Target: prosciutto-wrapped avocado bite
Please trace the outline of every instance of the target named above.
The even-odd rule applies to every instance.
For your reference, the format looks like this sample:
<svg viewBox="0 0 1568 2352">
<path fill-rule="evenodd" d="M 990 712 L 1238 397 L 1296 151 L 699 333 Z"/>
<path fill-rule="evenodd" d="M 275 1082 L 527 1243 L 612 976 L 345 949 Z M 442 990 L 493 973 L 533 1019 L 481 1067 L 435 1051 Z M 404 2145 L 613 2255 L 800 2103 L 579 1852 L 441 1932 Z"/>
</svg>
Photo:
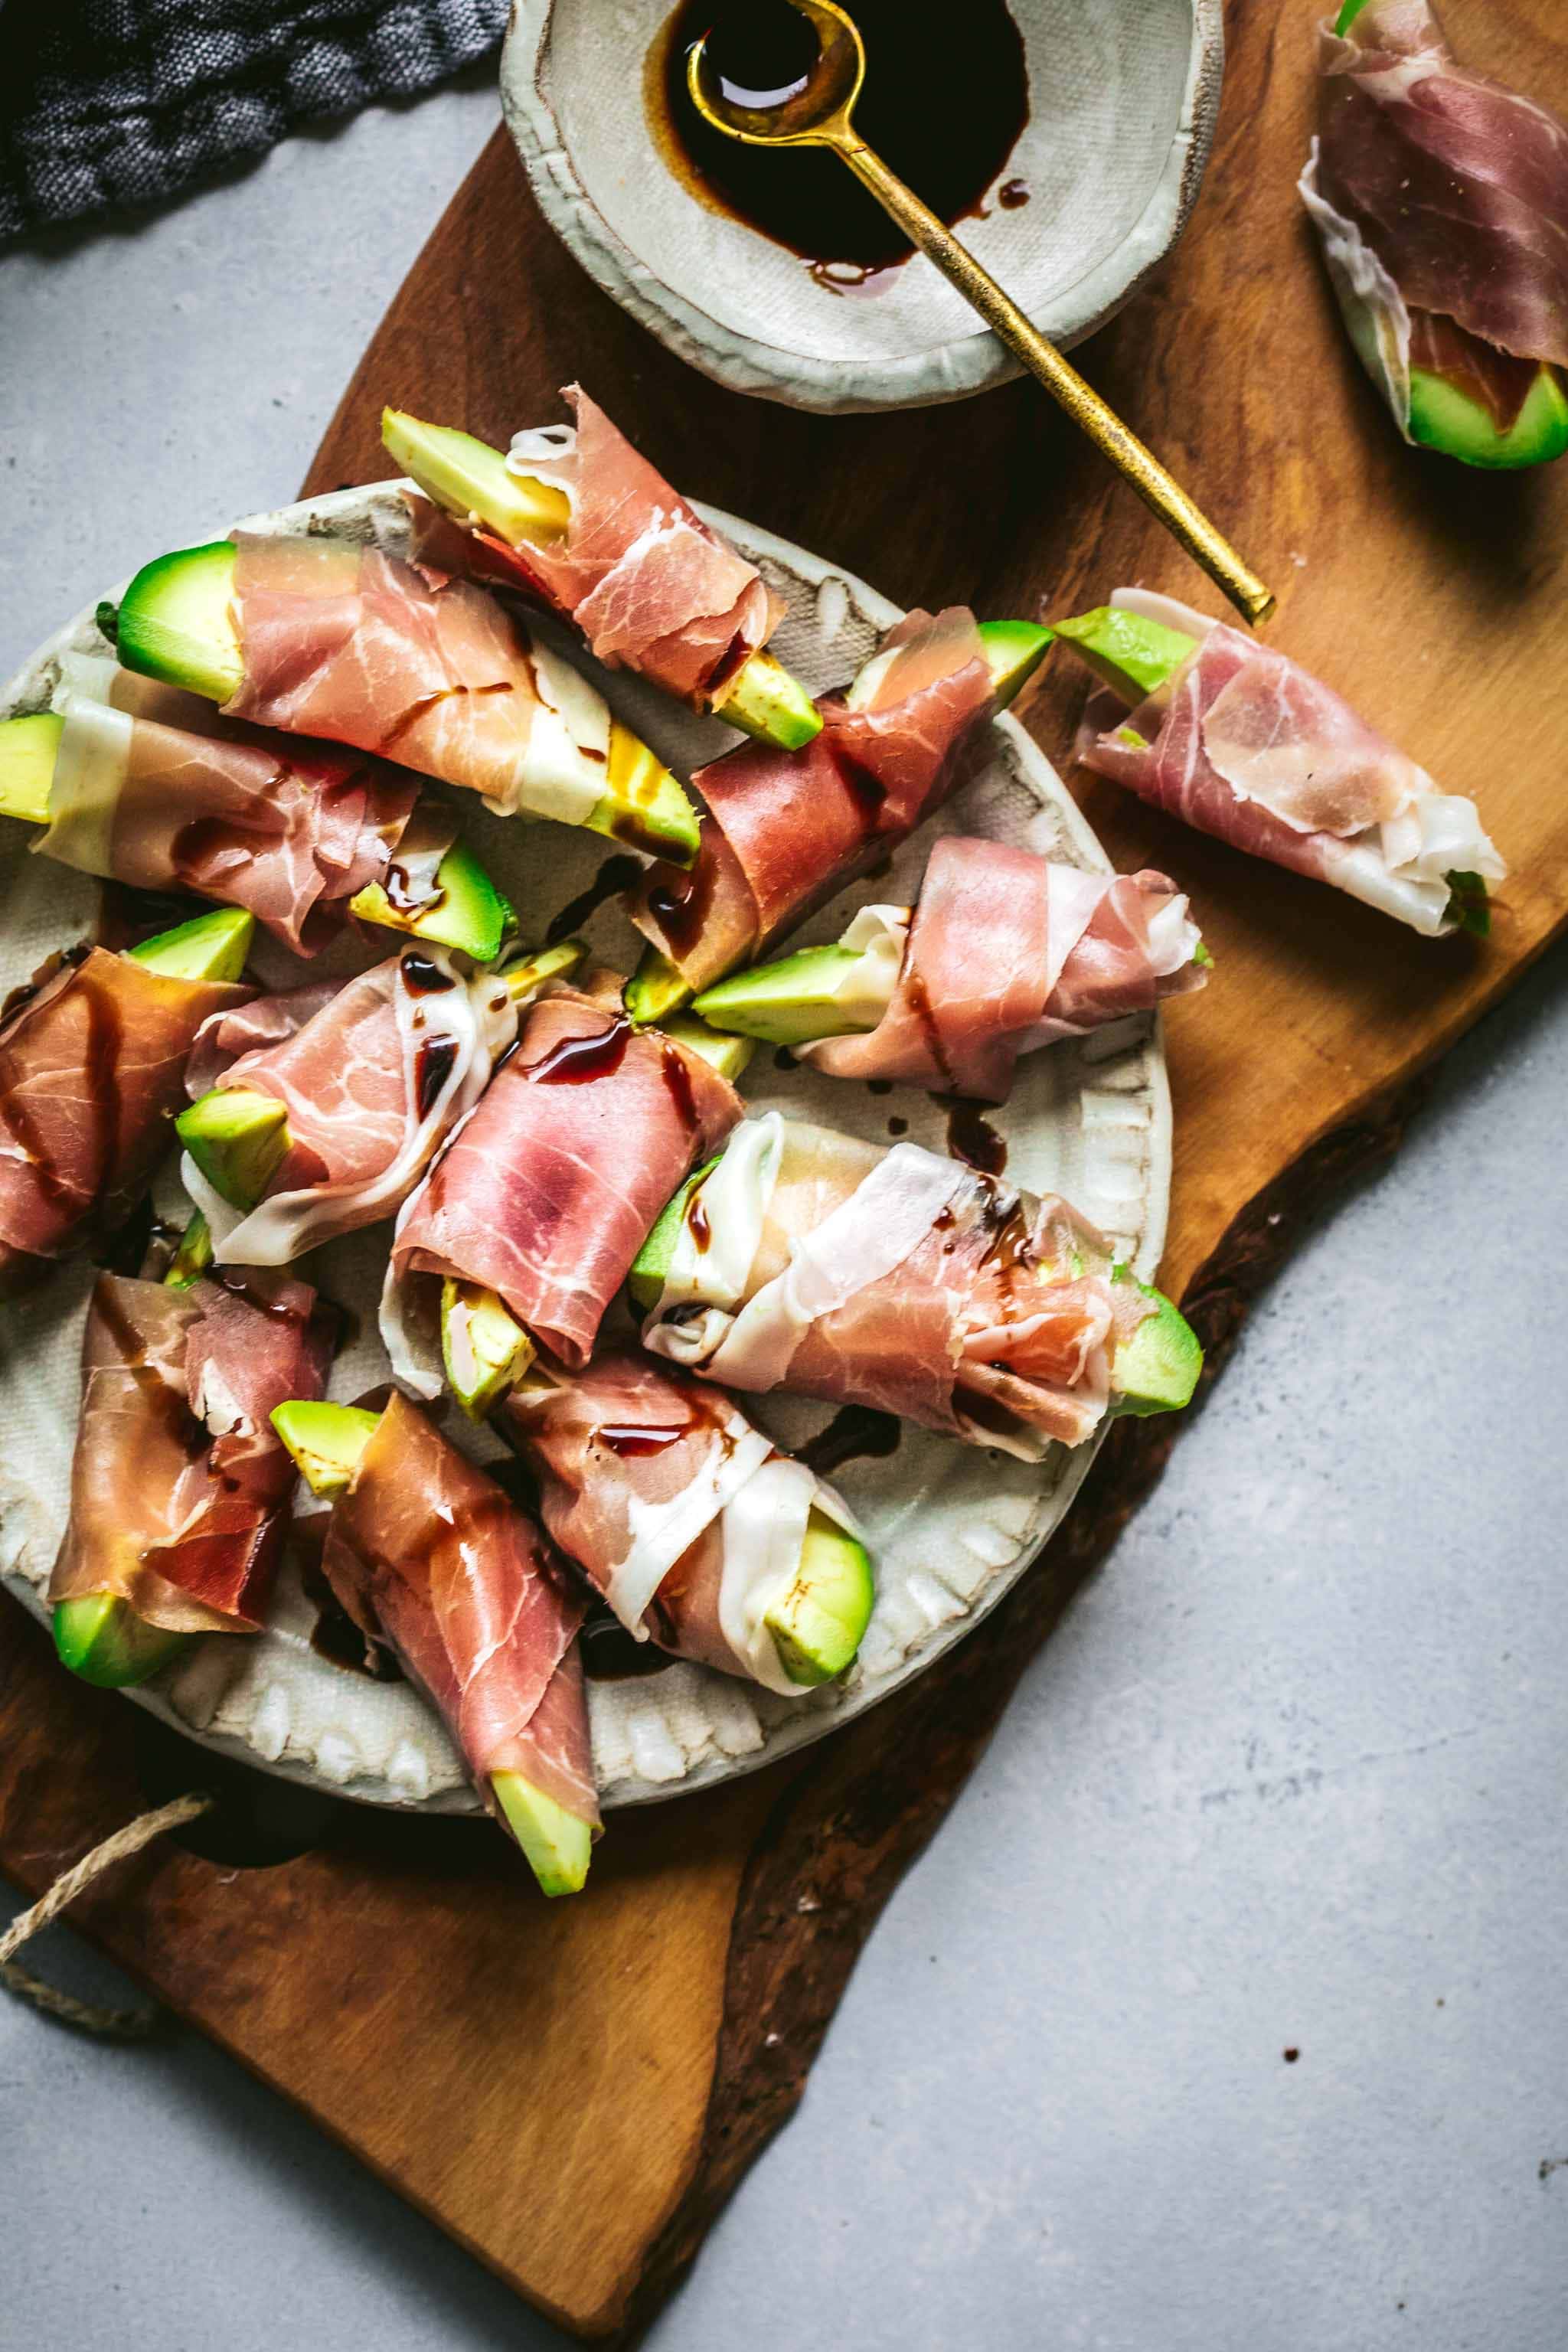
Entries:
<svg viewBox="0 0 1568 2352">
<path fill-rule="evenodd" d="M 436 1396 L 447 1373 L 470 1406 L 495 1370 L 484 1340 L 483 1293 L 494 1293 L 530 1338 L 573 1370 L 586 1364 L 602 1321 L 665 1202 L 691 1169 L 714 1150 L 743 1112 L 733 1085 L 752 1049 L 744 1041 L 720 1037 L 690 1019 L 658 1031 L 635 1031 L 621 1010 L 616 975 L 596 975 L 590 988 L 560 988 L 530 1012 L 516 1049 L 398 1219 L 381 1315 L 382 1334 L 399 1380 L 418 1395 Z"/>
<path fill-rule="evenodd" d="M 891 851 L 939 806 L 960 781 L 963 750 L 982 726 L 1016 697 L 1050 645 L 1049 630 L 1016 621 L 978 625 L 964 607 L 910 614 L 891 631 L 847 689 L 818 698 L 823 729 L 803 750 L 786 754 L 762 743 L 747 743 L 700 771 L 694 782 L 706 810 L 698 853 L 688 875 L 657 865 L 627 903 L 631 919 L 650 943 L 626 992 L 626 1007 L 637 1021 L 658 1021 L 738 966 L 757 957 L 836 891 Z"/>
<path fill-rule="evenodd" d="M 218 704 L 226 715 L 377 753 L 480 796 L 493 814 L 550 818 L 598 832 L 681 865 L 697 850 L 696 817 L 679 782 L 644 744 L 611 715 L 602 697 L 486 588 L 342 536 L 275 535 L 237 530 L 230 539 L 159 557 L 135 576 L 110 623 L 122 665 Z"/>
<path fill-rule="evenodd" d="M 383 437 L 389 453 L 457 529 L 420 530 L 420 552 L 432 561 L 522 590 L 578 628 L 598 659 L 637 672 L 689 705 L 789 751 L 811 740 L 822 723 L 805 689 L 763 648 L 784 612 L 754 567 L 724 541 L 633 447 L 579 386 L 564 389 L 575 423 L 520 433 L 506 455 L 458 429 L 430 425 L 390 407 L 383 413 Z"/>
<path fill-rule="evenodd" d="M 541 1517 L 555 1542 L 576 1562 L 633 1638 L 785 1694 L 835 1678 L 851 1664 L 869 1617 L 875 1591 L 870 1562 L 843 1502 L 806 1465 L 781 1453 L 724 1392 L 631 1353 L 610 1351 L 571 1378 L 537 1363 L 510 1392 L 497 1415 L 497 1426 L 539 1476 Z"/>
<path fill-rule="evenodd" d="M 321 1397 L 331 1360 L 338 1319 L 306 1284 L 268 1273 L 246 1281 L 189 1280 L 178 1261 L 164 1284 L 101 1275 L 93 1292 L 84 1335 L 82 1406 L 73 1464 L 69 1523 L 49 1584 L 58 1654 L 75 1673 L 104 1687 L 142 1682 L 200 1633 L 257 1633 L 262 1628 L 286 1532 L 295 1468 L 268 1416 L 286 1399 Z"/>
<path fill-rule="evenodd" d="M 544 1894 L 554 1896 L 582 1888 L 600 1825 L 578 1633 L 584 1610 L 558 1556 L 533 1521 L 400 1395 L 381 1413 L 307 1401 L 280 1403 L 273 1423 L 313 1493 L 332 1500 L 322 1569 L 333 1591 L 368 1642 L 389 1648 L 442 1717 L 486 1805 L 521 1847 Z"/>
<path fill-rule="evenodd" d="M 1405 438 L 1475 466 L 1512 469 L 1552 460 L 1568 449 L 1568 124 L 1546 107 L 1457 63 L 1429 0 L 1350 0 L 1320 30 L 1318 129 L 1299 188 L 1318 232 L 1342 314 L 1357 352 Z"/>
<path fill-rule="evenodd" d="M 1203 1360 L 1195 1338 L 1173 1304 L 1116 1264 L 1106 1240 L 1059 1199 L 1035 1200 L 924 1148 L 902 1142 L 889 1150 L 771 1113 L 743 1124 L 718 1160 L 687 1183 L 655 1228 L 631 1272 L 631 1297 L 645 1314 L 644 1346 L 668 1360 L 744 1392 L 777 1389 L 886 1411 L 965 1441 L 1038 1460 L 1050 1441 L 1081 1444 L 1110 1412 L 1177 1410 L 1190 1400 Z"/>
<path fill-rule="evenodd" d="M 893 1080 L 1000 1104 L 1010 1093 L 1018 1058 L 1058 1039 L 1079 1035 L 1204 983 L 1207 960 L 1184 898 L 1164 876 L 1150 872 L 1112 878 L 992 841 L 947 836 L 933 845 L 916 908 L 875 905 L 863 908 L 837 942 L 743 970 L 698 996 L 693 1010 L 711 1025 L 784 1045 L 830 1076 Z"/>
<path fill-rule="evenodd" d="M 49 710 L 0 721 L 0 814 L 46 828 L 33 846 L 61 863 L 141 888 L 186 891 L 247 910 L 294 952 L 311 957 L 354 917 L 460 949 L 484 961 L 497 954 L 511 911 L 477 858 L 458 840 L 456 820 L 411 774 L 383 761 L 226 720 L 197 697 L 140 677 L 102 656 L 66 655 Z"/>
<path fill-rule="evenodd" d="M 480 1099 L 499 1062 L 516 1041 L 521 1006 L 574 967 L 584 950 L 575 941 L 502 967 L 467 973 L 447 950 L 416 948 L 344 983 L 310 986 L 257 1001 L 211 1024 L 193 1055 L 189 1084 L 197 1097 L 175 1122 L 184 1149 L 183 1181 L 206 1222 L 220 1263 L 279 1265 L 318 1244 L 395 1213 L 446 1140 Z"/>
<path fill-rule="evenodd" d="M 1459 929 L 1485 934 L 1489 923 L 1487 886 L 1507 874 L 1470 799 L 1450 794 L 1330 688 L 1280 652 L 1172 600 L 1122 588 L 1106 607 L 1057 625 L 1057 634 L 1088 666 L 1104 690 L 1089 699 L 1077 742 L 1079 758 L 1157 807 L 1233 846 L 1333 886 L 1431 937 Z"/>
<path fill-rule="evenodd" d="M 172 1140 L 174 1116 L 184 1099 L 186 1060 L 204 1024 L 245 1003 L 255 992 L 240 982 L 254 926 L 248 913 L 223 909 L 185 923 L 121 953 L 85 944 L 51 959 L 0 1010 L 0 1301 L 19 1296 L 44 1280 L 55 1264 L 109 1237 L 133 1210 Z"/>
</svg>

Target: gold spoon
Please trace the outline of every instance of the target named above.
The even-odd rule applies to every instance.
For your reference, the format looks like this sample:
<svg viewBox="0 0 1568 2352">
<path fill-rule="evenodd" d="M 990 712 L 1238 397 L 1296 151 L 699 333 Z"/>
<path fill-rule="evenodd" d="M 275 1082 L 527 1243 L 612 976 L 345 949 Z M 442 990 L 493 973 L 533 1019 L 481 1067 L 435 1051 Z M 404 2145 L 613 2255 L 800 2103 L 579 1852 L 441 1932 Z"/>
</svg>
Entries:
<svg viewBox="0 0 1568 2352">
<path fill-rule="evenodd" d="M 706 57 L 707 34 L 689 51 L 687 68 L 689 95 L 700 113 L 713 128 L 745 143 L 768 147 L 825 146 L 834 151 L 918 247 L 927 255 L 1118 469 L 1251 625 L 1260 625 L 1275 610 L 1275 597 L 1152 454 L 910 187 L 897 177 L 854 128 L 851 113 L 864 80 L 865 57 L 858 29 L 834 0 L 789 0 L 817 34 L 820 56 L 805 79 L 778 93 L 742 92 L 726 84 Z"/>
</svg>

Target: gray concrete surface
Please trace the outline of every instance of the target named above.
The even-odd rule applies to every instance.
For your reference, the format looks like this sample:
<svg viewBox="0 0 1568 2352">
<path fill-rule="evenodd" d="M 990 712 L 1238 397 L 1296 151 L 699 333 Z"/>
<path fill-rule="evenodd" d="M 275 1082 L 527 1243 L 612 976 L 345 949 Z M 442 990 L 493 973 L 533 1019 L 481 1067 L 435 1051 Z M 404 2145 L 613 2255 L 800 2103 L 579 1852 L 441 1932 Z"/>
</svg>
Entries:
<svg viewBox="0 0 1568 2352">
<path fill-rule="evenodd" d="M 964 1800 L 871 1941 L 795 2123 L 748 2179 L 654 2340 L 663 2352 L 779 2352 L 808 2341 L 885 2352 L 1557 2352 L 1567 2336 L 1568 2131 L 1563 1772 L 1568 1638 L 1561 1526 L 1567 968 L 1556 955 L 1454 1056 L 1397 1165 L 1339 1211 L 1259 1308 L 1222 1387 L 1128 1538 L 1032 1669 Z M 272 502 L 299 477 L 363 340 L 494 117 L 479 85 L 285 149 L 246 177 L 133 229 L 89 232 L 0 260 L 0 415 L 6 563 L 0 576 L 0 672 L 105 579 L 235 510 Z M 0 2345 L 40 2352 L 353 2352 L 549 2346 L 561 2339 L 305 2123 L 194 2036 L 149 2052 L 100 2051 L 0 2002 Z M 113 1974 L 60 1930 L 41 1957 L 80 1989 Z"/>
</svg>

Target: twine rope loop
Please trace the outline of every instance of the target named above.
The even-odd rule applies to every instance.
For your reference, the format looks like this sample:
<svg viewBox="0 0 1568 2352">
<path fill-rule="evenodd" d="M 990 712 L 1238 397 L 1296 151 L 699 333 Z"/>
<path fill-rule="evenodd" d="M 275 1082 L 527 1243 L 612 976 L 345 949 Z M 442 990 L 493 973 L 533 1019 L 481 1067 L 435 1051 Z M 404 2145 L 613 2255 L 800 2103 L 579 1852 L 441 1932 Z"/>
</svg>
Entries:
<svg viewBox="0 0 1568 2352">
<path fill-rule="evenodd" d="M 0 1937 L 0 1985 L 40 2011 L 75 2029 L 107 2039 L 132 2042 L 146 2038 L 158 2025 L 165 2012 L 156 2009 L 116 2009 L 86 2002 L 53 1986 L 20 1965 L 14 1956 L 110 1868 L 142 1851 L 158 1837 L 194 1821 L 215 1808 L 214 1797 L 195 1790 L 141 1816 L 104 1840 L 60 1874 L 36 1903 L 17 1916 Z"/>
</svg>

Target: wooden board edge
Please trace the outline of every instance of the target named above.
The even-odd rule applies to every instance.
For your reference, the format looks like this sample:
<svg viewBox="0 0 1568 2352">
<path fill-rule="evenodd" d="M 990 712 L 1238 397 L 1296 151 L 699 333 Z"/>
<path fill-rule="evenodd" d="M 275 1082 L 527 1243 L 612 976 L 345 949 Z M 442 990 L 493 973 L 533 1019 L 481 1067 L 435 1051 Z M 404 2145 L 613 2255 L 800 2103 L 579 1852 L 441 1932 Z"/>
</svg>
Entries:
<svg viewBox="0 0 1568 2352">
<path fill-rule="evenodd" d="M 632 2352 L 693 2263 L 706 2234 L 749 2167 L 794 2112 L 860 1952 L 895 1887 L 940 1827 L 999 1721 L 1017 1683 L 1084 1581 L 1099 1567 L 1160 1479 L 1185 1419 L 1154 1419 L 1117 1423 L 1038 1572 L 1028 1575 L 933 1675 L 928 1675 L 809 1752 L 808 1766 L 781 1795 L 745 1867 L 731 1933 L 723 2012 L 700 2153 L 687 2190 L 652 2248 L 623 2312 L 605 2335 L 615 2352 Z M 1430 1087 L 1431 1067 L 1329 1132 L 1247 1204 L 1188 1286 L 1182 1304 L 1205 1348 L 1201 1405 L 1226 1366 L 1254 1300 L 1316 1221 L 1354 1181 L 1392 1157 Z M 872 1741 L 898 1758 L 896 1776 L 877 1763 Z M 890 1709 L 903 1716 L 897 1738 L 885 1740 Z"/>
</svg>

